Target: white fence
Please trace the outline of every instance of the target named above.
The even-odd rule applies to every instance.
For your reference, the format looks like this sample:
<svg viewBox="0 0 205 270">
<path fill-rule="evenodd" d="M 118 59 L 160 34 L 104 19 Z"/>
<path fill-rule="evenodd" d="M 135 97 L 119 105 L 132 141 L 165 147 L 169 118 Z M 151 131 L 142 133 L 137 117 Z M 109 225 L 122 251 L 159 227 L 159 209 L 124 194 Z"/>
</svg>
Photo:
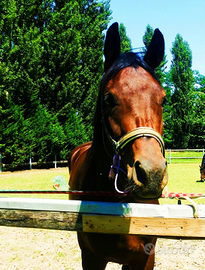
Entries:
<svg viewBox="0 0 205 270">
<path fill-rule="evenodd" d="M 17 165 L 19 167 L 28 166 L 29 169 L 31 169 L 35 166 L 40 166 L 48 164 L 50 164 L 50 166 L 56 168 L 60 165 L 64 165 L 68 164 L 68 160 L 63 160 L 57 161 L 55 156 L 55 160 L 54 161 L 40 162 L 33 162 L 31 157 L 30 157 L 27 163 L 21 163 Z M 10 164 L 6 164 L 2 163 L 2 157 L 0 153 L 0 172 L 1 172 L 4 170 L 2 169 L 10 166 Z"/>
<path fill-rule="evenodd" d="M 174 159 L 202 159 L 204 154 L 205 154 L 205 149 L 168 149 L 165 151 L 166 157 L 167 161 L 168 159 L 169 164 L 171 164 L 171 160 Z M 31 157 L 28 161 L 28 163 L 23 163 L 18 165 L 21 166 L 28 166 L 28 168 L 32 169 L 34 165 L 35 166 L 40 165 L 53 164 L 53 167 L 57 169 L 58 165 L 67 164 L 68 162 L 67 160 L 63 160 L 57 161 L 55 156 L 54 160 L 55 159 L 54 161 L 42 162 L 43 163 L 33 162 Z M 201 155 L 196 157 L 182 157 L 184 156 L 179 157 L 175 157 L 172 153 L 174 153 L 175 152 L 201 152 Z M 9 167 L 10 164 L 3 164 L 2 161 L 2 157 L 0 153 L 0 172 L 2 172 L 4 167 Z"/>
<path fill-rule="evenodd" d="M 169 163 L 170 164 L 171 164 L 171 160 L 174 159 L 199 159 L 199 160 L 203 158 L 203 156 L 205 153 L 205 149 L 167 149 L 165 152 L 166 159 L 168 159 Z M 186 157 L 188 156 L 174 156 L 174 153 L 173 155 L 171 154 L 175 152 L 182 152 L 180 153 L 187 152 L 196 152 L 201 153 L 201 155 Z"/>
</svg>

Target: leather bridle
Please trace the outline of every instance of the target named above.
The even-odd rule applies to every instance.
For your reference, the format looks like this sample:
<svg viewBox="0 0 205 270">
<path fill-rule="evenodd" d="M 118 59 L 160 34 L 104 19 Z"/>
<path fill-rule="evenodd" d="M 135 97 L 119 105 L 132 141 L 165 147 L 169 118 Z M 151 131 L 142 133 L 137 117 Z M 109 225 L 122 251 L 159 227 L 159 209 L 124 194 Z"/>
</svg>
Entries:
<svg viewBox="0 0 205 270">
<path fill-rule="evenodd" d="M 153 138 L 157 140 L 160 146 L 163 155 L 165 158 L 165 147 L 164 142 L 160 133 L 150 127 L 139 127 L 132 130 L 124 135 L 117 141 L 113 138 L 109 130 L 105 121 L 104 116 L 102 116 L 102 122 L 105 132 L 107 135 L 107 136 L 111 142 L 115 151 L 115 153 L 119 153 L 119 151 L 123 149 L 128 143 L 139 138 L 144 137 L 149 137 Z"/>
</svg>

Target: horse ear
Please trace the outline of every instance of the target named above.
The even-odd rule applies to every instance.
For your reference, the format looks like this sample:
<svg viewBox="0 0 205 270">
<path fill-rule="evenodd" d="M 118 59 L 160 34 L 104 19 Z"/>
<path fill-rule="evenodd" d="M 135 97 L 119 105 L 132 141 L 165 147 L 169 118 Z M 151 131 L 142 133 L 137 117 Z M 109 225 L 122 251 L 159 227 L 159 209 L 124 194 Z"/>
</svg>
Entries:
<svg viewBox="0 0 205 270">
<path fill-rule="evenodd" d="M 109 28 L 107 32 L 106 37 L 104 48 L 104 54 L 105 58 L 104 69 L 105 72 L 109 69 L 116 59 L 119 57 L 120 53 L 120 37 L 118 29 L 118 23 L 113 23 Z"/>
<path fill-rule="evenodd" d="M 155 29 L 154 34 L 150 43 L 147 51 L 144 57 L 144 61 L 154 70 L 155 68 L 159 66 L 163 58 L 164 54 L 164 38 L 162 34 L 159 30 L 160 29 Z"/>
</svg>

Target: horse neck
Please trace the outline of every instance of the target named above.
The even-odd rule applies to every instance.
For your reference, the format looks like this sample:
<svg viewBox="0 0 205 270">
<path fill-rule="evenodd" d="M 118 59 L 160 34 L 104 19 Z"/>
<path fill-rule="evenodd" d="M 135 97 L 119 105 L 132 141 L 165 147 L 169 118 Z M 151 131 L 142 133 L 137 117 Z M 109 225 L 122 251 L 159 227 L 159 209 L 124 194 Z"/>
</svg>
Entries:
<svg viewBox="0 0 205 270">
<path fill-rule="evenodd" d="M 89 157 L 89 161 L 90 159 L 89 165 L 90 171 L 88 176 L 93 179 L 94 182 L 103 189 L 101 190 L 107 190 L 111 191 L 113 187 L 109 186 L 111 182 L 109 179 L 109 174 L 110 168 L 112 164 L 112 160 L 114 155 L 114 151 L 111 144 L 107 138 L 104 129 L 104 127 L 102 127 L 101 111 L 101 95 L 99 91 L 99 93 L 97 102 L 97 106 L 94 119 L 95 126 L 92 146 L 90 150 Z"/>
<path fill-rule="evenodd" d="M 109 179 L 109 174 L 110 168 L 112 164 L 112 157 L 110 157 L 106 151 L 104 146 L 103 143 L 95 142 L 93 142 L 90 153 L 91 158 L 89 164 L 90 170 L 90 178 L 91 176 L 93 183 L 94 181 L 94 189 L 104 190 L 108 190 L 111 191 L 111 188 L 114 188 Z"/>
<path fill-rule="evenodd" d="M 110 167 L 112 164 L 112 157 L 110 156 L 102 143 L 100 145 L 99 143 L 97 144 L 93 143 L 92 156 L 93 161 L 96 165 L 98 169 L 98 173 L 99 172 L 102 170 L 104 173 L 107 169 L 108 174 L 109 172 Z"/>
</svg>

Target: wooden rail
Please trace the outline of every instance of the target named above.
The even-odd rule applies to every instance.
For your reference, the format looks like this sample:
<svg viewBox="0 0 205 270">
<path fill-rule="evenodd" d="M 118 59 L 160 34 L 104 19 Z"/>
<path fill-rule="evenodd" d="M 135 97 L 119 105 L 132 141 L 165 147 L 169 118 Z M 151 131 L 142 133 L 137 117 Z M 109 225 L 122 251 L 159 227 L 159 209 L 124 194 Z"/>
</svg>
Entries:
<svg viewBox="0 0 205 270">
<path fill-rule="evenodd" d="M 0 226 L 24 227 L 62 230 L 79 231 L 97 233 L 120 234 L 145 235 L 155 236 L 163 238 L 186 239 L 205 239 L 205 205 L 199 205 L 199 217 L 194 219 L 193 215 L 194 211 L 191 205 L 162 205 L 122 203 L 110 203 L 98 202 L 76 201 L 57 200 L 41 199 L 12 198 L 0 198 Z"/>
</svg>

